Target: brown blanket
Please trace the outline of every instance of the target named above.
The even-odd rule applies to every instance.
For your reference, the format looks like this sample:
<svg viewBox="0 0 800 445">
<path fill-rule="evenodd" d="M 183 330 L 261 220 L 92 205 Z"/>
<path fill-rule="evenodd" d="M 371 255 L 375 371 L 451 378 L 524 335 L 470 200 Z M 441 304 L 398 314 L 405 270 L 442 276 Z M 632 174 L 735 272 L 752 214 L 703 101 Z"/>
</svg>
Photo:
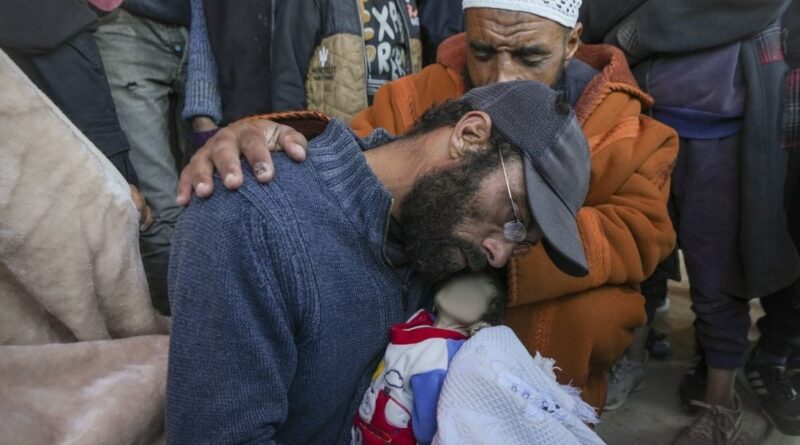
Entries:
<svg viewBox="0 0 800 445">
<path fill-rule="evenodd" d="M 129 186 L 111 164 L 31 82 L 0 50 L 0 443 L 133 444 L 154 442 L 162 432 L 168 338 L 168 327 L 168 319 L 157 316 L 151 305 L 138 247 L 138 214 L 131 199 Z"/>
<path fill-rule="evenodd" d="M 115 340 L 24 346 L 0 346 L 0 444 L 145 444 L 163 442 L 163 424 L 168 346 L 168 336 L 158 335 Z"/>
</svg>

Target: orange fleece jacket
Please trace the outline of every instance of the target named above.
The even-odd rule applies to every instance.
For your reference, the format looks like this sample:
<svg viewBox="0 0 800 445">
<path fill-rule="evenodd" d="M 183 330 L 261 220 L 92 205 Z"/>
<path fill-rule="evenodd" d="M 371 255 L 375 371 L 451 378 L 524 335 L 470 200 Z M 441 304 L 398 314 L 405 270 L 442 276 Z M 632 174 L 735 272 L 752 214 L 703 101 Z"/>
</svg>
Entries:
<svg viewBox="0 0 800 445">
<path fill-rule="evenodd" d="M 576 112 L 589 144 L 592 160 L 590 186 L 586 201 L 578 216 L 579 227 L 586 251 L 590 274 L 586 277 L 574 278 L 560 272 L 547 256 L 542 246 L 536 246 L 527 256 L 512 260 L 510 270 L 510 307 L 559 297 L 606 285 L 626 285 L 636 288 L 674 248 L 675 236 L 667 210 L 670 176 L 678 150 L 678 140 L 674 130 L 640 113 L 653 104 L 652 99 L 638 88 L 621 51 L 609 45 L 583 45 L 576 56 L 600 72 L 586 87 L 576 106 Z M 461 33 L 440 45 L 438 62 L 417 73 L 386 84 L 376 94 L 373 105 L 356 115 L 350 126 L 362 137 L 381 126 L 395 135 L 407 131 L 427 109 L 446 100 L 460 97 L 466 91 L 462 75 L 466 66 L 466 37 Z"/>
</svg>

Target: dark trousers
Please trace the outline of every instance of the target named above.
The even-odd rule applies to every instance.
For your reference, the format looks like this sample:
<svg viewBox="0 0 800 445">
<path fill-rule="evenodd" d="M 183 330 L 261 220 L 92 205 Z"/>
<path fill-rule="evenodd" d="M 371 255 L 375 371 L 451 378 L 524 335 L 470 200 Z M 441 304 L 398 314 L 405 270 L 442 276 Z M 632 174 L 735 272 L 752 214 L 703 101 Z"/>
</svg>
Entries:
<svg viewBox="0 0 800 445">
<path fill-rule="evenodd" d="M 667 297 L 668 293 L 668 280 L 680 281 L 681 277 L 678 250 L 676 249 L 663 261 L 658 266 L 655 271 L 646 281 L 641 284 L 641 292 L 645 299 L 645 309 L 647 316 L 647 325 L 652 325 L 655 318 L 655 313 L 658 308 Z"/>
<path fill-rule="evenodd" d="M 742 366 L 749 344 L 747 336 L 750 324 L 749 302 L 722 292 L 721 285 L 731 264 L 736 261 L 736 238 L 738 226 L 738 136 L 716 141 L 681 141 L 681 148 L 672 181 L 672 193 L 676 211 L 673 215 L 680 246 L 683 252 L 690 281 L 697 343 L 710 366 L 725 369 L 734 369 Z M 800 284 L 796 284 L 760 299 L 766 315 L 757 322 L 762 335 L 758 346 L 773 355 L 786 356 L 793 350 L 800 348 Z M 796 246 L 800 246 L 800 198 L 797 192 L 800 181 L 800 156 L 793 154 L 787 187 L 787 203 L 789 227 Z M 641 286 L 647 299 L 646 306 L 654 312 L 666 287 L 666 278 L 663 272 L 658 272 Z"/>
<path fill-rule="evenodd" d="M 678 234 L 679 245 L 683 252 L 691 288 L 692 308 L 696 315 L 695 326 L 696 339 L 705 354 L 707 363 L 714 368 L 734 369 L 742 366 L 749 345 L 747 336 L 750 324 L 748 300 L 738 298 L 721 291 L 727 272 L 736 261 L 736 249 L 739 209 L 739 150 L 741 141 L 740 133 L 732 136 L 716 140 L 695 140 L 681 139 L 681 147 L 672 179 L 672 195 L 676 211 L 674 223 Z"/>
<path fill-rule="evenodd" d="M 35 85 L 45 93 L 73 123 L 115 166 L 123 175 L 129 183 L 139 184 L 134 168 L 127 157 L 130 147 L 128 140 L 119 123 L 114 102 L 112 98 L 103 63 L 100 57 L 93 33 L 88 29 L 80 32 L 59 46 L 43 54 L 21 53 L 8 48 L 8 53 L 17 65 L 25 72 Z"/>
</svg>

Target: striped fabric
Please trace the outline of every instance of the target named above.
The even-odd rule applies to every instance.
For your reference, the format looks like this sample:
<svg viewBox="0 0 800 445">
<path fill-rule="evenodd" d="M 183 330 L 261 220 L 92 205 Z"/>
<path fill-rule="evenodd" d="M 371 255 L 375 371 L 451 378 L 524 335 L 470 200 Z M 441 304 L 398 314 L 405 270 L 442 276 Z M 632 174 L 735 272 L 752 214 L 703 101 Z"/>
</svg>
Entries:
<svg viewBox="0 0 800 445">
<path fill-rule="evenodd" d="M 755 43 L 758 50 L 759 60 L 761 64 L 766 64 L 784 60 L 783 51 L 781 41 L 781 28 L 776 25 L 766 29 L 757 35 L 755 39 Z"/>
</svg>

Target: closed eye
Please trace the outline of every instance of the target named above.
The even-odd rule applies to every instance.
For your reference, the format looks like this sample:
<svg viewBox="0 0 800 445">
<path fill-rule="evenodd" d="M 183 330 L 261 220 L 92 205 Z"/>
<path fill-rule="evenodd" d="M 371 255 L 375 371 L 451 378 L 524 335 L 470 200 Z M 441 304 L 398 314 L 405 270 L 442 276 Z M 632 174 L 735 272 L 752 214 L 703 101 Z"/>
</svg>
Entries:
<svg viewBox="0 0 800 445">
<path fill-rule="evenodd" d="M 519 60 L 521 64 L 527 67 L 535 68 L 541 65 L 547 58 L 543 59 L 529 60 L 531 59 L 523 58 L 517 58 L 517 60 Z"/>
<path fill-rule="evenodd" d="M 512 54 L 514 58 L 520 61 L 523 65 L 531 67 L 536 67 L 551 57 L 552 57 L 551 51 L 547 48 L 541 45 L 532 45 L 513 50 Z"/>
<path fill-rule="evenodd" d="M 481 61 L 488 61 L 496 54 L 496 50 L 490 45 L 478 42 L 473 42 L 469 44 L 470 51 L 475 58 Z"/>
</svg>

